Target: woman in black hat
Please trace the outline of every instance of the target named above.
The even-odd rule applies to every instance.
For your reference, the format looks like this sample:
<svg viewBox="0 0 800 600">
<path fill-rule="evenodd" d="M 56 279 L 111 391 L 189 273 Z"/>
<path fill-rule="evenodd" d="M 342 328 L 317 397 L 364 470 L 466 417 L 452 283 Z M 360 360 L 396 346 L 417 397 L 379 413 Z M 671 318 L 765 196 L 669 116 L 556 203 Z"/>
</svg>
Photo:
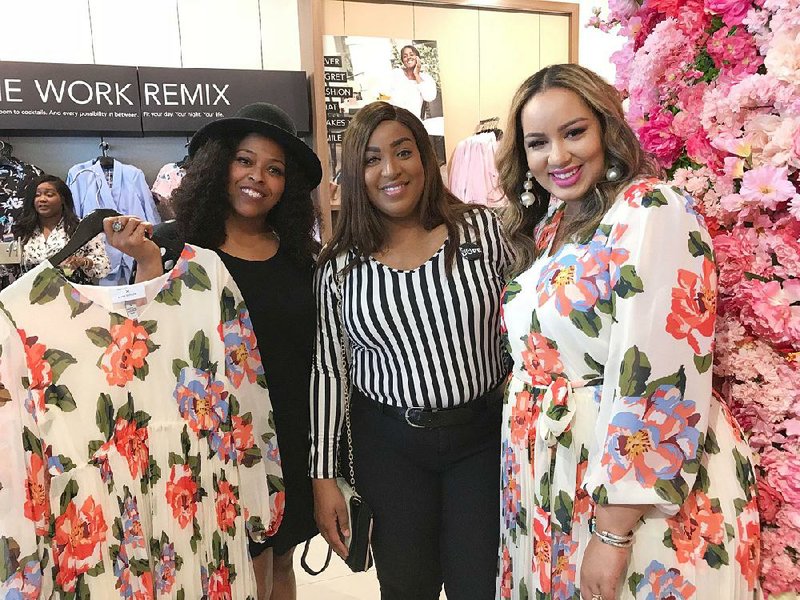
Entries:
<svg viewBox="0 0 800 600">
<path fill-rule="evenodd" d="M 262 546 L 251 544 L 250 548 L 259 585 L 259 600 L 297 597 L 292 557 L 295 546 L 318 533 L 314 522 L 311 484 L 307 472 L 309 448 L 308 390 L 315 331 L 315 305 L 312 287 L 314 259 L 320 247 L 313 235 L 318 217 L 310 194 L 321 180 L 321 164 L 312 150 L 296 136 L 294 124 L 286 113 L 272 104 L 258 103 L 243 107 L 234 118 L 218 119 L 199 130 L 191 140 L 185 178 L 172 196 L 177 220 L 158 227 L 158 235 L 216 250 L 238 285 L 248 306 L 263 359 L 270 397 L 273 405 L 286 489 L 285 514 L 278 533 Z M 169 251 L 162 257 L 153 243 L 146 259 L 139 259 L 137 280 L 145 280 L 171 267 Z"/>
</svg>

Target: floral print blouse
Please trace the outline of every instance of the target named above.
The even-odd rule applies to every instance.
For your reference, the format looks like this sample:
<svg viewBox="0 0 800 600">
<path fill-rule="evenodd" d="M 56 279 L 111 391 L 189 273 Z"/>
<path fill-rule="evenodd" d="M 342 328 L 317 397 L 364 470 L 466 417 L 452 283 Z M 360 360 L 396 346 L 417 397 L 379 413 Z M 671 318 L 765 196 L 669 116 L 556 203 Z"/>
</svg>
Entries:
<svg viewBox="0 0 800 600">
<path fill-rule="evenodd" d="M 69 241 L 69 237 L 64 228 L 64 224 L 62 219 L 46 238 L 41 229 L 37 227 L 30 239 L 24 245 L 22 251 L 22 270 L 27 271 L 38 265 L 64 248 Z M 100 280 L 110 272 L 110 264 L 106 254 L 104 240 L 101 234 L 91 240 L 74 254 L 75 256 L 89 258 L 92 262 L 91 268 L 81 269 L 87 278 L 93 280 Z"/>
<path fill-rule="evenodd" d="M 215 253 L 187 245 L 172 271 L 142 285 L 113 288 L 72 284 L 47 261 L 39 265 L 0 295 L 0 597 L 30 600 L 40 598 L 155 599 L 248 599 L 256 597 L 256 585 L 247 548 L 248 538 L 261 542 L 276 531 L 283 515 L 284 489 L 269 395 L 250 317 L 234 282 Z"/>
</svg>

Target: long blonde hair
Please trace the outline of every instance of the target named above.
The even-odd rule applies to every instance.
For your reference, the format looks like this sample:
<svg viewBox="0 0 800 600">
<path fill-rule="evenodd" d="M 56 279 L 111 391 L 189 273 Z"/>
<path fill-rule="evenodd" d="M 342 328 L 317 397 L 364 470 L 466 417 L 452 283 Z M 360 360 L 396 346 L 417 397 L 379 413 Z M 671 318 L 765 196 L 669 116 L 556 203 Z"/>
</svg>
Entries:
<svg viewBox="0 0 800 600">
<path fill-rule="evenodd" d="M 614 181 L 599 180 L 581 204 L 579 215 L 567 226 L 565 239 L 584 239 L 592 235 L 619 192 L 634 180 L 643 176 L 661 176 L 662 172 L 657 164 L 641 147 L 635 134 L 625 119 L 620 96 L 616 89 L 591 70 L 575 64 L 559 64 L 545 67 L 524 81 L 513 97 L 506 132 L 500 147 L 497 160 L 500 184 L 510 204 L 504 211 L 503 220 L 508 238 L 515 251 L 515 261 L 511 268 L 511 275 L 515 276 L 528 268 L 536 258 L 533 234 L 535 227 L 547 213 L 550 194 L 534 180 L 532 191 L 536 198 L 535 204 L 529 208 L 523 207 L 519 200 L 527 168 L 521 121 L 521 112 L 530 99 L 536 95 L 553 88 L 565 89 L 576 93 L 589 107 L 600 122 L 607 166 L 616 165 L 622 176 Z"/>
</svg>

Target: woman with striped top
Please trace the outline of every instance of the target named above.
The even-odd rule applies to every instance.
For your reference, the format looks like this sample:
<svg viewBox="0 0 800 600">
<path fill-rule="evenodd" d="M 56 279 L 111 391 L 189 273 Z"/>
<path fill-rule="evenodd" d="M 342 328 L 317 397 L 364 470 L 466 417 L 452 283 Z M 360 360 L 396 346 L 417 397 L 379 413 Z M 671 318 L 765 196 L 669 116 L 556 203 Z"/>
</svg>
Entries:
<svg viewBox="0 0 800 600">
<path fill-rule="evenodd" d="M 511 258 L 497 218 L 488 210 L 462 204 L 444 187 L 428 136 L 418 119 L 404 109 L 378 101 L 358 111 L 343 139 L 342 209 L 333 238 L 320 255 L 316 286 L 318 308 L 317 338 L 311 385 L 312 471 L 317 526 L 332 548 L 343 557 L 348 552 L 340 537 L 349 535 L 345 502 L 335 483 L 339 440 L 344 416 L 343 385 L 352 382 L 351 407 L 355 473 L 359 491 L 374 512 L 373 550 L 383 600 L 438 599 L 443 582 L 449 600 L 486 599 L 494 596 L 498 526 L 494 514 L 499 508 L 499 433 L 502 384 L 507 373 L 500 339 L 499 298 Z M 341 372 L 343 350 L 349 358 L 347 374 Z"/>
</svg>

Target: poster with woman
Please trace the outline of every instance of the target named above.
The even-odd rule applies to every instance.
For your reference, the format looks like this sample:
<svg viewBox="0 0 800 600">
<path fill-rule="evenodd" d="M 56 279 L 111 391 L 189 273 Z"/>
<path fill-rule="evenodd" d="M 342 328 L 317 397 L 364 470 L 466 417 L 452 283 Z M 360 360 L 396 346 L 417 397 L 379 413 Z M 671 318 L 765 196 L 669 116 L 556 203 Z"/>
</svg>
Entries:
<svg viewBox="0 0 800 600">
<path fill-rule="evenodd" d="M 382 100 L 407 109 L 420 119 L 431 137 L 441 164 L 445 164 L 444 121 L 437 41 L 355 36 L 324 36 L 324 55 L 327 128 L 331 159 L 331 171 L 335 184 L 338 177 L 342 136 L 351 118 L 360 108 L 373 101 Z"/>
</svg>

